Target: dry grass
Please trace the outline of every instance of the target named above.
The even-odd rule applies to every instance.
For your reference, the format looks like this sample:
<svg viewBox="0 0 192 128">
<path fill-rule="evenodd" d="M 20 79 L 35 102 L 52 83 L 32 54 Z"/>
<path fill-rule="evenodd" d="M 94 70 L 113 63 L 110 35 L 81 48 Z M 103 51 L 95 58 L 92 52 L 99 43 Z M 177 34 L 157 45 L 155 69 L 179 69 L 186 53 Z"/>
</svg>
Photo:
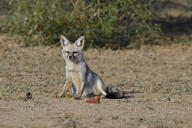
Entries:
<svg viewBox="0 0 192 128">
<path fill-rule="evenodd" d="M 98 127 L 102 128 L 113 127 L 124 127 L 175 128 L 184 127 L 188 128 L 192 127 L 192 79 L 192 46 L 187 46 L 175 45 L 164 47 L 153 47 L 145 46 L 138 50 L 116 50 L 118 51 L 92 49 L 84 52 L 88 64 L 94 71 L 101 75 L 106 85 L 116 85 L 121 86 L 125 90 L 130 92 L 134 90 L 134 93 L 128 93 L 129 98 L 117 100 L 103 99 L 99 105 L 90 104 L 86 104 L 83 100 L 79 101 L 67 97 L 58 99 L 53 96 L 54 93 L 60 91 L 65 81 L 64 61 L 61 56 L 61 50 L 59 47 L 55 48 L 50 48 L 42 46 L 22 48 L 15 44 L 13 39 L 5 38 L 5 35 L 0 35 L 0 121 L 0 127 L 51 127 L 51 124 L 62 118 L 68 116 L 76 121 L 78 127 Z M 34 101 L 24 102 L 25 93 L 28 91 L 32 93 Z"/>
</svg>

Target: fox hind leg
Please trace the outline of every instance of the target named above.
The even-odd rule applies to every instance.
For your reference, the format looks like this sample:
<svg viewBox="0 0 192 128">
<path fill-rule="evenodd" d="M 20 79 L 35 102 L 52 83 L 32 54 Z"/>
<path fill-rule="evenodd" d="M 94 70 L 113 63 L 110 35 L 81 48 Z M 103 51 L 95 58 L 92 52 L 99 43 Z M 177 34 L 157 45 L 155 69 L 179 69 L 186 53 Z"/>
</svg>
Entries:
<svg viewBox="0 0 192 128">
<path fill-rule="evenodd" d="M 100 79 L 98 79 L 97 82 L 97 89 L 98 93 L 105 97 L 107 94 L 104 90 L 104 84 L 102 80 Z"/>
</svg>

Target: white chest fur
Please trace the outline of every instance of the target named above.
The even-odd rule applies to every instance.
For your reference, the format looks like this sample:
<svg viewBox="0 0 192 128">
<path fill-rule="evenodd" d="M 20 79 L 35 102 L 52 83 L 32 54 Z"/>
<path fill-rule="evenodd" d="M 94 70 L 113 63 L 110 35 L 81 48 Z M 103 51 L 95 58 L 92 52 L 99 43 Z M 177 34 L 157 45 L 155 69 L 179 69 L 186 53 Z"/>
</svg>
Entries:
<svg viewBox="0 0 192 128">
<path fill-rule="evenodd" d="M 75 84 L 73 85 L 77 87 L 83 82 L 83 78 L 85 77 L 85 75 L 84 73 L 86 72 L 85 69 L 86 71 L 85 65 L 86 67 L 85 63 L 74 63 L 69 61 L 69 62 L 66 63 L 66 72 L 68 76 L 68 78 L 72 80 L 72 83 Z"/>
</svg>

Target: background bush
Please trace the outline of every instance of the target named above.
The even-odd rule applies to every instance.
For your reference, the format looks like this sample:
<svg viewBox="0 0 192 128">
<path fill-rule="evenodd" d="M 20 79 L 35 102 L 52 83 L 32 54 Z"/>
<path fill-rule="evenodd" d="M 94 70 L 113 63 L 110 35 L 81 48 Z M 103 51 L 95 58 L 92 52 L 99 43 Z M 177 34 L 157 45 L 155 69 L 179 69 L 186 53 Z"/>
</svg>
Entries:
<svg viewBox="0 0 192 128">
<path fill-rule="evenodd" d="M 61 34 L 65 35 L 68 39 L 74 41 L 81 35 L 86 35 L 86 47 L 93 47 L 98 46 L 98 47 L 123 48 L 138 47 L 150 40 L 151 41 L 155 38 L 159 31 L 159 27 L 152 25 L 151 20 L 152 15 L 150 9 L 150 3 L 147 2 L 147 0 L 84 0 L 14 0 L 9 2 L 10 8 L 10 13 L 8 17 L 4 19 L 0 27 L 1 32 L 9 32 L 19 34 L 24 40 L 26 45 L 42 44 L 51 45 L 49 44 L 59 43 L 59 39 Z"/>
</svg>

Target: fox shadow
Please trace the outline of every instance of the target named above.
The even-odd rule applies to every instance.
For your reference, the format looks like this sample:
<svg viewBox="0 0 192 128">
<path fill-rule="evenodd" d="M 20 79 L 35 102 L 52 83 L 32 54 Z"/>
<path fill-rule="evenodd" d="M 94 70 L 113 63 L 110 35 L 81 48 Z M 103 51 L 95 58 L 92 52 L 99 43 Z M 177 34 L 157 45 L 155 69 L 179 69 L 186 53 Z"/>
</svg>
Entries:
<svg viewBox="0 0 192 128">
<path fill-rule="evenodd" d="M 143 93 L 145 92 L 139 91 L 131 90 L 133 91 L 123 91 L 124 93 L 124 97 L 123 95 L 122 100 L 124 98 L 125 99 L 134 97 L 134 94 Z"/>
</svg>

